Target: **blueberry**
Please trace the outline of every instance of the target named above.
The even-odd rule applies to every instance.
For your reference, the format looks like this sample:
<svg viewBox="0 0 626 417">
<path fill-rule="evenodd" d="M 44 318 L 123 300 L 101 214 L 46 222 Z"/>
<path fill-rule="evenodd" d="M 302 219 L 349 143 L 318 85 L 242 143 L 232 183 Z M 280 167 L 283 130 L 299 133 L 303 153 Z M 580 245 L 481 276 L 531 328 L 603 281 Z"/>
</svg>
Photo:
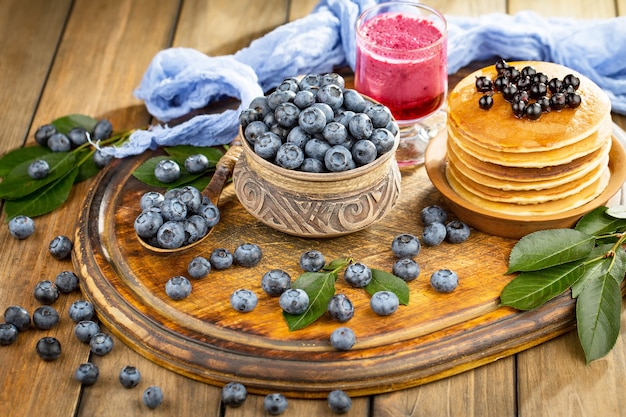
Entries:
<svg viewBox="0 0 626 417">
<path fill-rule="evenodd" d="M 151 386 L 146 388 L 142 396 L 142 401 L 148 408 L 153 409 L 157 408 L 163 401 L 164 397 L 161 388 L 157 386 Z"/>
<path fill-rule="evenodd" d="M 295 97 L 295 92 L 288 90 L 275 90 L 267 96 L 267 103 L 270 109 L 275 110 L 279 105 L 283 103 L 292 102 Z"/>
<path fill-rule="evenodd" d="M 199 210 L 199 214 L 203 217 L 206 222 L 207 227 L 210 228 L 215 226 L 219 223 L 220 217 L 220 211 L 218 207 L 213 203 L 209 201 L 208 203 L 203 203 Z"/>
<path fill-rule="evenodd" d="M 165 198 L 163 194 L 159 192 L 155 191 L 149 191 L 141 195 L 140 202 L 140 208 L 144 211 L 153 208 L 159 208 L 163 202 Z"/>
<path fill-rule="evenodd" d="M 100 333 L 100 327 L 95 321 L 91 320 L 81 320 L 75 325 L 74 330 L 74 334 L 81 342 L 85 343 L 89 343 L 91 339 L 95 334 Z"/>
<path fill-rule="evenodd" d="M 376 148 L 378 155 L 382 155 L 390 151 L 393 147 L 395 143 L 395 138 L 393 134 L 389 130 L 385 128 L 375 128 L 369 138 L 374 144 Z"/>
<path fill-rule="evenodd" d="M 338 113 L 333 120 L 334 121 L 342 124 L 347 128 L 349 128 L 349 123 L 352 117 L 356 114 L 354 111 L 348 110 L 343 110 Z"/>
<path fill-rule="evenodd" d="M 348 394 L 342 390 L 337 389 L 330 392 L 327 397 L 327 403 L 332 413 L 339 414 L 343 414 L 347 413 L 350 409 L 352 405 L 352 400 Z"/>
<path fill-rule="evenodd" d="M 350 350 L 354 345 L 356 341 L 356 337 L 354 332 L 351 328 L 347 327 L 341 327 L 334 329 L 330 336 L 330 343 L 334 348 L 338 350 L 345 351 Z"/>
<path fill-rule="evenodd" d="M 181 174 L 180 167 L 176 161 L 169 159 L 165 159 L 158 162 L 154 169 L 154 175 L 159 182 L 167 183 L 171 183 L 179 179 Z"/>
<path fill-rule="evenodd" d="M 411 281 L 415 279 L 419 276 L 420 272 L 420 268 L 418 263 L 414 260 L 410 258 L 400 258 L 393 263 L 392 270 L 393 275 L 403 279 L 405 281 Z"/>
<path fill-rule="evenodd" d="M 354 306 L 352 302 L 347 295 L 343 294 L 336 294 L 331 297 L 328 303 L 327 310 L 331 318 L 336 321 L 341 322 L 346 322 L 351 319 L 354 315 Z"/>
<path fill-rule="evenodd" d="M 276 156 L 276 154 L 282 143 L 281 139 L 276 133 L 272 132 L 266 132 L 257 138 L 256 142 L 254 144 L 254 152 L 262 158 L 269 160 L 273 160 Z"/>
<path fill-rule="evenodd" d="M 58 323 L 59 319 L 59 313 L 52 307 L 48 305 L 44 305 L 37 308 L 33 313 L 33 322 L 36 327 L 41 330 L 48 330 L 54 327 Z"/>
<path fill-rule="evenodd" d="M 345 81 L 344 77 L 337 73 L 332 72 L 334 73 L 328 73 L 321 75 L 321 85 L 322 87 L 326 85 L 332 84 L 338 86 L 342 91 L 345 87 Z"/>
<path fill-rule="evenodd" d="M 447 219 L 447 214 L 444 209 L 439 206 L 435 205 L 431 205 L 424 207 L 421 211 L 420 216 L 422 221 L 424 225 L 427 225 L 436 222 L 445 223 Z"/>
<path fill-rule="evenodd" d="M 210 255 L 209 260 L 213 268 L 217 270 L 221 270 L 229 268 L 233 264 L 234 260 L 233 254 L 227 249 L 223 248 L 218 248 L 213 250 Z"/>
<path fill-rule="evenodd" d="M 47 161 L 42 159 L 37 159 L 30 163 L 27 169 L 27 172 L 30 178 L 35 179 L 42 179 L 48 176 L 50 172 L 50 167 Z"/>
<path fill-rule="evenodd" d="M 333 120 L 335 116 L 334 110 L 328 104 L 321 102 L 317 102 L 313 104 L 312 103 L 311 108 L 316 108 L 322 111 L 324 114 L 326 122 L 327 123 Z"/>
<path fill-rule="evenodd" d="M 457 220 L 453 220 L 446 224 L 446 238 L 449 243 L 461 243 L 465 241 L 469 238 L 470 234 L 470 230 L 469 226 L 465 223 Z"/>
<path fill-rule="evenodd" d="M 91 352 L 99 356 L 104 356 L 111 352 L 114 346 L 113 339 L 108 334 L 100 332 L 93 335 L 89 342 Z"/>
<path fill-rule="evenodd" d="M 447 233 L 446 226 L 442 223 L 438 222 L 434 222 L 425 226 L 423 232 L 422 237 L 423 243 L 427 246 L 436 246 L 440 244 L 445 240 Z"/>
<path fill-rule="evenodd" d="M 240 112 L 239 117 L 239 121 L 244 131 L 250 123 L 261 120 L 263 116 L 261 112 L 254 108 L 246 108 Z"/>
<path fill-rule="evenodd" d="M 9 345 L 13 343 L 17 340 L 18 330 L 16 326 L 10 323 L 0 323 L 0 345 L 5 346 Z"/>
<path fill-rule="evenodd" d="M 134 222 L 134 228 L 137 235 L 145 239 L 150 238 L 156 236 L 157 232 L 164 222 L 162 215 L 158 212 L 150 209 L 148 209 L 139 214 L 136 218 Z"/>
<path fill-rule="evenodd" d="M 377 149 L 374 143 L 370 140 L 365 139 L 357 141 L 352 147 L 351 151 L 353 159 L 358 166 L 361 166 L 369 163 L 375 160 L 378 154 Z"/>
<path fill-rule="evenodd" d="M 367 105 L 367 102 L 360 93 L 353 89 L 345 89 L 343 93 L 344 95 L 344 107 L 347 109 L 356 113 L 362 113 L 365 109 Z"/>
<path fill-rule="evenodd" d="M 32 218 L 23 215 L 19 215 L 14 217 L 9 221 L 8 226 L 9 231 L 12 236 L 17 239 L 24 239 L 28 237 L 34 233 L 35 229 L 35 224 Z"/>
<path fill-rule="evenodd" d="M 277 152 L 275 160 L 276 164 L 286 169 L 296 169 L 300 167 L 304 159 L 304 153 L 301 147 L 291 142 L 286 142 L 280 146 Z"/>
<path fill-rule="evenodd" d="M 44 280 L 37 283 L 34 289 L 33 295 L 35 299 L 41 303 L 47 305 L 52 304 L 59 298 L 60 292 L 54 283 L 49 280 Z"/>
<path fill-rule="evenodd" d="M 222 388 L 221 395 L 221 399 L 225 406 L 233 408 L 237 408 L 243 405 L 247 397 L 247 391 L 244 385 L 240 383 L 234 382 L 229 382 Z"/>
<path fill-rule="evenodd" d="M 186 245 L 197 241 L 203 237 L 208 233 L 208 225 L 206 220 L 202 216 L 198 215 L 192 215 L 183 222 L 183 227 L 185 232 L 185 236 L 184 245 Z"/>
<path fill-rule="evenodd" d="M 197 213 L 201 207 L 202 203 L 202 195 L 200 191 L 193 186 L 186 186 L 182 187 L 180 192 L 178 196 L 178 200 L 185 205 L 187 210 L 187 214 L 192 213 Z"/>
<path fill-rule="evenodd" d="M 275 113 L 276 121 L 282 126 L 288 128 L 292 128 L 298 124 L 298 118 L 300 110 L 296 105 L 290 102 L 282 103 L 278 105 L 274 112 Z"/>
<path fill-rule="evenodd" d="M 254 292 L 247 289 L 238 289 L 233 292 L 230 297 L 230 303 L 233 308 L 238 311 L 243 313 L 250 312 L 255 308 L 258 302 L 258 298 Z"/>
<path fill-rule="evenodd" d="M 325 265 L 325 258 L 321 252 L 316 250 L 310 250 L 305 252 L 301 255 L 299 260 L 299 264 L 302 269 L 307 272 L 316 272 L 321 270 Z"/>
<path fill-rule="evenodd" d="M 61 345 L 57 338 L 47 336 L 49 337 L 44 337 L 38 340 L 36 344 L 36 352 L 40 357 L 42 359 L 46 361 L 51 361 L 55 360 L 59 358 L 61 354 Z"/>
<path fill-rule="evenodd" d="M 344 278 L 352 287 L 359 288 L 364 287 L 370 283 L 372 279 L 372 273 L 369 267 L 359 262 L 355 262 L 357 263 L 352 263 L 347 266 L 344 273 Z"/>
<path fill-rule="evenodd" d="M 299 82 L 299 86 L 301 90 L 310 90 L 312 89 L 316 91 L 318 88 L 322 86 L 322 75 L 315 73 L 311 73 L 304 76 Z"/>
<path fill-rule="evenodd" d="M 62 260 L 66 258 L 70 255 L 73 245 L 71 240 L 67 237 L 62 235 L 58 235 L 52 240 L 49 245 L 49 251 L 52 256 L 58 260 Z"/>
<path fill-rule="evenodd" d="M 453 291 L 458 285 L 458 275 L 454 271 L 447 269 L 440 269 L 432 273 L 430 280 L 430 284 L 436 291 L 444 293 L 449 293 Z"/>
<path fill-rule="evenodd" d="M 305 312 L 309 305 L 309 299 L 308 295 L 304 290 L 300 289 L 292 289 L 287 290 L 280 295 L 279 302 L 280 307 L 287 313 L 296 315 Z"/>
<path fill-rule="evenodd" d="M 401 234 L 396 236 L 393 240 L 391 244 L 391 248 L 396 257 L 401 258 L 408 257 L 412 258 L 418 255 L 421 249 L 421 245 L 417 237 L 411 234 Z"/>
<path fill-rule="evenodd" d="M 36 131 L 34 135 L 36 142 L 41 146 L 46 146 L 49 139 L 53 134 L 57 133 L 55 126 L 51 124 L 46 124 L 39 127 Z"/>
<path fill-rule="evenodd" d="M 285 412 L 288 406 L 288 401 L 286 397 L 282 394 L 278 393 L 272 393 L 265 396 L 263 403 L 264 411 L 271 415 L 279 415 Z"/>
<path fill-rule="evenodd" d="M 320 138 L 313 137 L 306 143 L 304 148 L 305 158 L 310 158 L 319 160 L 324 162 L 325 155 L 327 151 L 331 148 L 331 145 L 326 141 Z"/>
<path fill-rule="evenodd" d="M 99 168 L 103 168 L 109 164 L 113 159 L 114 155 L 104 151 L 100 149 L 98 149 L 94 152 L 93 156 L 93 160 L 95 165 Z"/>
<path fill-rule="evenodd" d="M 322 173 L 326 171 L 324 164 L 321 160 L 312 158 L 304 158 L 302 165 L 300 166 L 300 170 L 304 172 L 317 173 Z"/>
<path fill-rule="evenodd" d="M 357 113 L 350 119 L 349 126 L 349 131 L 352 136 L 357 140 L 368 139 L 372 134 L 374 128 L 371 119 L 366 114 L 362 113 Z"/>
<path fill-rule="evenodd" d="M 194 154 L 187 157 L 184 162 L 184 167 L 187 172 L 193 174 L 197 174 L 201 173 L 205 171 L 209 168 L 209 160 L 205 155 L 201 154 Z"/>
<path fill-rule="evenodd" d="M 390 111 L 385 105 L 378 103 L 369 103 L 363 112 L 371 119 L 374 128 L 383 128 L 392 120 L 392 116 Z"/>
<path fill-rule="evenodd" d="M 307 142 L 311 139 L 311 135 L 305 131 L 299 126 L 297 126 L 292 129 L 287 136 L 287 141 L 296 145 L 303 150 Z"/>
<path fill-rule="evenodd" d="M 235 264 L 246 267 L 251 267 L 257 265 L 260 261 L 262 257 L 262 252 L 259 246 L 255 244 L 251 243 L 244 243 L 237 246 L 233 254 L 234 262 Z"/>
<path fill-rule="evenodd" d="M 299 115 L 299 126 L 306 132 L 310 134 L 321 133 L 327 123 L 327 119 L 325 114 L 323 110 L 318 107 L 314 107 L 313 105 L 301 111 Z"/>
<path fill-rule="evenodd" d="M 209 260 L 204 257 L 200 256 L 196 256 L 188 263 L 187 270 L 189 274 L 192 278 L 199 279 L 204 277 L 208 275 L 210 271 L 211 267 Z"/>
<path fill-rule="evenodd" d="M 263 117 L 268 114 L 272 112 L 268 104 L 266 96 L 258 96 L 253 99 L 248 106 L 250 110 L 253 110 L 259 114 L 256 115 L 254 120 L 259 120 L 258 117 Z"/>
<path fill-rule="evenodd" d="M 325 154 L 324 159 L 325 168 L 332 172 L 339 172 L 349 170 L 355 168 L 355 163 L 349 150 L 345 147 L 341 145 L 332 146 Z"/>
<path fill-rule="evenodd" d="M 348 132 L 345 126 L 338 122 L 332 121 L 327 123 L 322 132 L 322 136 L 329 144 L 334 145 L 343 145 L 345 146 L 348 142 Z"/>
<path fill-rule="evenodd" d="M 88 142 L 88 134 L 87 130 L 81 127 L 74 127 L 68 132 L 67 136 L 71 143 L 72 147 L 77 147 L 82 145 Z"/>
<path fill-rule="evenodd" d="M 50 150 L 54 152 L 66 152 L 70 151 L 71 147 L 71 143 L 69 139 L 65 134 L 61 133 L 56 133 L 48 138 L 47 145 Z"/>
<path fill-rule="evenodd" d="M 277 90 L 285 91 L 288 90 L 297 93 L 299 89 L 299 84 L 298 80 L 294 77 L 290 77 L 286 78 L 281 82 L 277 88 Z"/>
<path fill-rule="evenodd" d="M 338 109 L 342 106 L 344 101 L 342 88 L 335 84 L 327 84 L 321 86 L 317 93 L 316 98 L 317 102 L 324 103 L 328 105 L 334 110 Z"/>
<path fill-rule="evenodd" d="M 297 92 L 294 98 L 293 103 L 301 109 L 305 109 L 315 103 L 316 97 L 314 93 L 309 90 L 302 90 Z"/>
<path fill-rule="evenodd" d="M 284 292 L 291 287 L 291 276 L 286 272 L 282 270 L 278 269 L 273 269 L 264 273 L 261 280 L 261 287 L 269 296 L 274 297 L 278 297 Z"/>
<path fill-rule="evenodd" d="M 112 123 L 106 119 L 102 119 L 97 121 L 93 129 L 92 134 L 93 140 L 97 141 L 105 139 L 110 138 L 113 132 L 113 128 Z"/>
<path fill-rule="evenodd" d="M 92 320 L 95 316 L 95 310 L 93 305 L 91 302 L 84 300 L 75 300 L 70 306 L 68 310 L 68 314 L 71 320 L 77 323 L 83 321 L 88 320 Z"/>
<path fill-rule="evenodd" d="M 75 379 L 82 384 L 88 386 L 95 384 L 97 382 L 99 374 L 99 370 L 97 366 L 92 363 L 88 362 L 79 365 L 75 371 Z"/>
<path fill-rule="evenodd" d="M 370 306 L 372 310 L 377 314 L 381 316 L 385 316 L 389 315 L 393 313 L 398 309 L 399 305 L 399 300 L 396 294 L 390 291 L 382 290 L 384 291 L 379 291 L 373 294 L 370 300 Z"/>
<path fill-rule="evenodd" d="M 256 120 L 258 121 L 253 121 L 246 126 L 244 130 L 244 136 L 250 144 L 254 145 L 259 137 L 268 132 L 269 132 L 269 128 L 267 124 L 262 121 Z"/>
<path fill-rule="evenodd" d="M 4 319 L 6 323 L 13 324 L 17 329 L 20 332 L 27 330 L 30 326 L 31 322 L 31 317 L 27 310 L 19 305 L 14 305 L 7 308 L 4 313 Z"/>
<path fill-rule="evenodd" d="M 191 294 L 192 288 L 191 282 L 187 278 L 183 276 L 174 276 L 167 281 L 165 285 L 165 291 L 169 298 L 176 301 L 181 300 L 185 298 Z"/>
<path fill-rule="evenodd" d="M 181 222 L 173 221 L 167 221 L 159 228 L 156 236 L 158 244 L 161 248 L 172 249 L 178 248 L 182 246 L 184 242 L 185 238 L 185 233 L 183 224 Z"/>
<path fill-rule="evenodd" d="M 125 388 L 133 388 L 138 385 L 141 379 L 141 374 L 139 370 L 134 366 L 126 365 L 120 371 L 118 378 L 121 385 Z"/>
<path fill-rule="evenodd" d="M 479 104 L 479 108 L 485 110 L 489 110 L 493 105 L 493 98 L 491 94 L 485 94 L 480 97 L 478 103 Z"/>
</svg>

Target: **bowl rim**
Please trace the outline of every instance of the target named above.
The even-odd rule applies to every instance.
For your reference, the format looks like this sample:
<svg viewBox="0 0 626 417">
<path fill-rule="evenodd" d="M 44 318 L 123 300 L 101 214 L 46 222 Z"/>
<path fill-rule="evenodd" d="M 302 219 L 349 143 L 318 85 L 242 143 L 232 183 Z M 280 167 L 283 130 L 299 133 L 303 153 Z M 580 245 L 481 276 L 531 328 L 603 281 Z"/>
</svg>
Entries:
<svg viewBox="0 0 626 417">
<path fill-rule="evenodd" d="M 558 213 L 544 215 L 538 214 L 530 216 L 526 215 L 517 215 L 492 211 L 479 206 L 464 199 L 453 190 L 445 177 L 444 171 L 447 164 L 447 153 L 446 148 L 447 134 L 445 130 L 439 135 L 432 139 L 426 150 L 424 165 L 431 182 L 442 195 L 454 204 L 474 213 L 496 220 L 534 223 L 551 222 L 582 216 L 612 198 L 623 186 L 626 179 L 626 153 L 622 140 L 626 140 L 626 135 L 618 130 L 619 126 L 615 125 L 611 136 L 612 144 L 609 156 L 610 181 L 602 192 L 594 199 L 578 207 Z"/>
</svg>

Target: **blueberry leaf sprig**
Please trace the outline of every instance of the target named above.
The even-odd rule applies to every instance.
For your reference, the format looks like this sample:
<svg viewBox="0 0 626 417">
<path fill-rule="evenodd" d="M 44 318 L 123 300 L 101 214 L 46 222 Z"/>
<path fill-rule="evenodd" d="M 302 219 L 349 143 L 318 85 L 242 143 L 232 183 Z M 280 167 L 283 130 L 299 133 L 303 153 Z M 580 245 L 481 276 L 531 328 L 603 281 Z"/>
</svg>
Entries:
<svg viewBox="0 0 626 417">
<path fill-rule="evenodd" d="M 18 215 L 34 217 L 48 213 L 60 207 L 67 199 L 74 184 L 81 182 L 96 175 L 100 169 L 93 160 L 96 149 L 91 143 L 87 142 L 68 151 L 56 152 L 45 146 L 37 145 L 18 148 L 10 151 L 0 158 L 0 176 L 3 180 L 0 184 L 0 199 L 5 200 L 4 207 L 7 222 L 12 218 Z M 54 120 L 51 124 L 58 132 L 66 135 L 74 128 L 83 128 L 88 132 L 92 132 L 99 120 L 80 114 L 72 114 Z M 36 160 L 43 160 L 47 162 L 50 168 L 48 175 L 40 179 L 33 179 L 28 173 L 29 165 Z M 132 131 L 111 134 L 108 138 L 99 141 L 101 146 L 116 145 L 128 139 Z"/>
<path fill-rule="evenodd" d="M 621 284 L 626 273 L 626 252 L 623 247 L 626 242 L 626 207 L 621 206 L 609 208 L 602 206 L 582 217 L 573 229 L 553 229 L 534 232 L 520 239 L 511 251 L 507 274 L 519 273 L 503 290 L 500 297 L 501 304 L 521 310 L 530 310 L 543 304 L 569 290 L 576 301 L 577 330 L 587 363 L 605 356 L 614 346 L 619 335 L 622 293 Z"/>
<path fill-rule="evenodd" d="M 301 289 L 306 292 L 310 300 L 309 305 L 303 313 L 296 315 L 283 312 L 284 318 L 290 331 L 302 329 L 310 325 L 323 316 L 327 309 L 329 301 L 335 293 L 335 285 L 340 271 L 354 261 L 350 257 L 336 259 L 325 265 L 320 272 L 306 272 L 302 274 L 292 283 L 291 287 L 295 289 Z M 394 275 L 378 269 L 371 269 L 372 279 L 370 283 L 364 287 L 365 291 L 372 296 L 376 291 L 387 290 L 396 294 L 401 304 L 408 305 L 409 301 L 409 288 L 405 281 Z"/>
</svg>

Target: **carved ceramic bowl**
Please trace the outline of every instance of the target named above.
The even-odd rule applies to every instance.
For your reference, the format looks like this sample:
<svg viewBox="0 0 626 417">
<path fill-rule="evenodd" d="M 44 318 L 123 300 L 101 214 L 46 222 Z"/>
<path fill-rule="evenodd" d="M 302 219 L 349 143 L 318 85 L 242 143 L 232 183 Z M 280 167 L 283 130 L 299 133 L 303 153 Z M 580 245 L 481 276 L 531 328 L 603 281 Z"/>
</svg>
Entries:
<svg viewBox="0 0 626 417">
<path fill-rule="evenodd" d="M 394 206 L 400 194 L 401 178 L 395 155 L 399 139 L 397 135 L 393 150 L 384 154 L 369 164 L 347 171 L 336 173 L 312 173 L 286 169 L 262 158 L 256 154 L 240 132 L 243 152 L 234 169 L 233 180 L 236 194 L 240 202 L 248 212 L 267 226 L 288 234 L 302 237 L 317 238 L 340 236 L 361 230 L 382 219 Z"/>
</svg>

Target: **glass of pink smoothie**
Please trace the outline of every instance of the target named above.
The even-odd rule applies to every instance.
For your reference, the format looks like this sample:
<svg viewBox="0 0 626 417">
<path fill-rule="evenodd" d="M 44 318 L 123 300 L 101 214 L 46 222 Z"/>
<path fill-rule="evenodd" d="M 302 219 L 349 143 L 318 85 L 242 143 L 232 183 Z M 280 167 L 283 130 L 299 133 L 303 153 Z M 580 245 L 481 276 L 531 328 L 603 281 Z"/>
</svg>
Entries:
<svg viewBox="0 0 626 417">
<path fill-rule="evenodd" d="M 400 167 L 423 164 L 425 149 L 429 140 L 445 127 L 445 113 L 442 109 L 447 94 L 447 26 L 444 16 L 433 8 L 420 3 L 408 1 L 395 1 L 378 4 L 364 11 L 358 19 L 356 29 L 356 49 L 355 88 L 360 92 L 387 106 L 400 126 L 400 143 L 396 156 Z"/>
</svg>

